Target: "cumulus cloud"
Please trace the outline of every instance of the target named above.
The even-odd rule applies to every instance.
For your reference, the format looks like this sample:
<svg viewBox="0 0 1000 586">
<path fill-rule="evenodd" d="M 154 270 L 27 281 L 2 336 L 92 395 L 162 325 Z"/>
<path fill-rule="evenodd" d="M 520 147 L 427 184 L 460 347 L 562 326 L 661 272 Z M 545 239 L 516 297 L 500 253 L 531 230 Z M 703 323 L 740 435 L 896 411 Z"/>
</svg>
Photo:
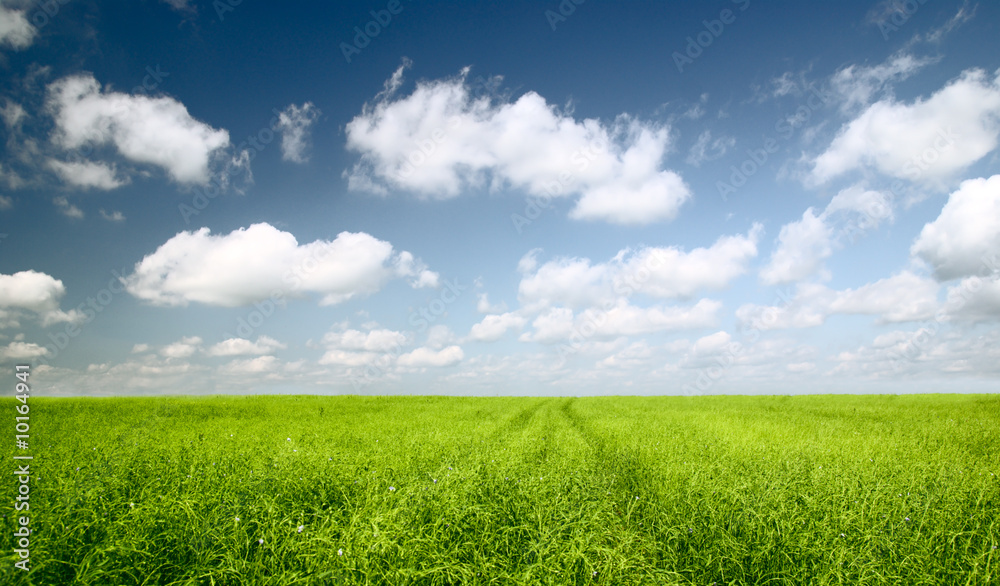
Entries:
<svg viewBox="0 0 1000 586">
<path fill-rule="evenodd" d="M 16 318 L 19 310 L 27 310 L 37 314 L 41 321 L 42 326 L 46 327 L 60 322 L 79 323 L 85 316 L 75 309 L 65 312 L 59 308 L 59 302 L 66 292 L 62 282 L 44 273 L 28 270 L 8 275 L 0 274 L 0 310 L 5 310 L 6 320 L 0 320 L 0 324 Z"/>
<path fill-rule="evenodd" d="M 342 331 L 328 332 L 323 339 L 324 345 L 335 349 L 344 350 L 378 352 L 387 352 L 406 344 L 407 338 L 404 333 L 387 329 L 377 329 L 364 332 L 354 329 Z"/>
<path fill-rule="evenodd" d="M 163 347 L 160 351 L 161 355 L 168 359 L 177 359 L 188 358 L 195 354 L 200 348 L 203 340 L 199 337 L 195 336 L 193 337 L 185 337 L 178 341 Z"/>
<path fill-rule="evenodd" d="M 675 247 L 645 247 L 636 251 L 622 250 L 608 263 L 591 263 L 590 259 L 560 258 L 538 265 L 537 251 L 532 251 L 521 260 L 518 267 L 522 274 L 518 295 L 522 305 L 531 310 L 552 305 L 561 305 L 573 308 L 596 306 L 622 296 L 628 296 L 638 292 L 657 298 L 690 298 L 700 290 L 722 290 L 734 279 L 745 273 L 749 262 L 758 255 L 757 244 L 763 229 L 756 223 L 746 235 L 721 236 L 711 247 L 701 247 L 685 252 Z"/>
<path fill-rule="evenodd" d="M 435 350 L 425 347 L 417 348 L 410 352 L 399 356 L 397 363 L 399 366 L 416 368 L 429 367 L 442 367 L 455 365 L 462 361 L 464 357 L 464 353 L 460 347 L 454 345 L 439 350 Z"/>
<path fill-rule="evenodd" d="M 13 199 L 8 196 L 0 196 L 0 211 L 10 210 L 13 206 Z"/>
<path fill-rule="evenodd" d="M 795 295 L 780 306 L 765 306 L 746 304 L 737 309 L 736 316 L 744 325 L 763 330 L 812 327 L 823 324 L 829 316 L 837 314 L 846 315 L 878 315 L 880 323 L 916 321 L 929 319 L 934 316 L 940 305 L 937 299 L 939 285 L 933 279 L 922 277 L 907 270 L 897 274 L 857 288 L 837 291 L 818 284 L 808 283 L 799 284 Z"/>
<path fill-rule="evenodd" d="M 131 162 L 156 166 L 164 170 L 175 182 L 183 184 L 202 184 L 210 181 L 213 161 L 220 157 L 231 144 L 227 130 L 218 130 L 193 118 L 182 103 L 170 97 L 153 97 L 102 90 L 100 83 L 90 74 L 68 76 L 48 86 L 47 107 L 56 122 L 51 141 L 66 150 L 77 149 L 86 145 L 114 147 L 120 155 Z"/>
<path fill-rule="evenodd" d="M 666 306 L 638 307 L 629 303 L 627 299 L 621 298 L 604 308 L 590 308 L 575 314 L 571 309 L 564 307 L 551 308 L 537 317 L 532 323 L 533 331 L 522 334 L 518 339 L 524 342 L 556 343 L 577 338 L 609 338 L 715 326 L 718 322 L 718 313 L 723 305 L 718 301 L 703 299 L 691 307 L 676 307 Z"/>
<path fill-rule="evenodd" d="M 219 368 L 219 373 L 228 376 L 255 375 L 267 374 L 279 370 L 281 363 L 276 357 L 268 355 L 249 359 L 240 359 L 234 360 L 224 365 Z"/>
<path fill-rule="evenodd" d="M 5 6 L 6 2 L 0 2 L 0 46 L 7 46 L 17 50 L 25 49 L 32 44 L 37 33 L 35 27 L 30 24 L 26 15 L 27 10 L 17 10 L 11 7 Z"/>
<path fill-rule="evenodd" d="M 947 289 L 944 317 L 965 321 L 979 322 L 1000 320 L 1000 272 L 995 272 L 992 277 L 982 278 L 978 276 L 967 277 Z M 993 270 L 997 271 L 996 265 Z"/>
<path fill-rule="evenodd" d="M 971 276 L 988 274 L 996 270 L 996 259 L 1000 252 L 1000 175 L 994 175 L 987 179 L 980 178 L 964 181 L 956 191 L 951 193 L 947 202 L 936 219 L 923 227 L 919 236 L 911 247 L 911 253 L 929 263 L 933 269 L 935 277 L 942 281 Z"/>
<path fill-rule="evenodd" d="M 279 114 L 277 129 L 282 135 L 281 141 L 282 159 L 298 163 L 304 163 L 308 161 L 309 136 L 311 127 L 318 119 L 322 112 L 310 102 L 306 102 L 302 106 L 290 105 Z"/>
<path fill-rule="evenodd" d="M 27 343 L 19 341 L 15 341 L 4 346 L 0 346 L 0 361 L 12 362 L 13 361 L 30 360 L 48 355 L 49 351 L 45 347 L 32 343 Z"/>
<path fill-rule="evenodd" d="M 184 306 L 191 302 L 231 307 L 255 303 L 272 297 L 295 296 L 311 293 L 322 294 L 320 305 L 331 305 L 376 292 L 391 278 L 408 278 L 414 288 L 436 283 L 438 278 L 407 251 L 395 252 L 391 244 L 364 233 L 341 232 L 333 241 L 318 240 L 301 246 L 292 234 L 262 223 L 224 235 L 211 235 L 208 227 L 192 232 L 180 232 L 138 263 L 126 282 L 128 291 L 134 296 L 157 305 Z"/>
<path fill-rule="evenodd" d="M 128 177 L 122 178 L 118 176 L 117 168 L 113 165 L 96 162 L 66 162 L 52 159 L 48 161 L 48 166 L 59 175 L 62 180 L 70 185 L 86 189 L 93 188 L 103 190 L 112 190 L 127 184 L 131 181 Z"/>
<path fill-rule="evenodd" d="M 493 342 L 499 340 L 508 330 L 521 328 L 526 324 L 526 319 L 512 312 L 507 313 L 487 315 L 478 323 L 473 325 L 469 334 L 469 339 L 482 342 Z"/>
<path fill-rule="evenodd" d="M 231 338 L 218 343 L 209 348 L 205 353 L 210 356 L 236 356 L 259 355 L 270 354 L 277 350 L 285 349 L 286 345 L 272 338 L 262 335 L 255 342 L 244 338 Z"/>
<path fill-rule="evenodd" d="M 801 219 L 783 226 L 768 263 L 760 270 L 760 280 L 769 285 L 797 282 L 820 271 L 824 280 L 830 277 L 823 267 L 823 261 L 832 255 L 835 245 L 839 243 L 837 236 L 853 239 L 858 234 L 878 227 L 881 222 L 893 219 L 892 196 L 856 185 L 841 191 L 834 197 L 823 211 L 817 215 L 812 206 L 805 211 Z M 839 218 L 845 218 L 842 229 L 835 232 Z"/>
<path fill-rule="evenodd" d="M 494 190 L 509 186 L 539 197 L 579 197 L 569 216 L 583 220 L 601 220 L 621 224 L 645 224 L 674 218 L 680 206 L 692 196 L 689 189 L 678 173 L 663 169 L 660 163 L 670 148 L 670 129 L 623 115 L 609 125 L 594 119 L 578 120 L 554 107 L 534 91 L 526 93 L 512 103 L 474 95 L 466 81 L 467 67 L 455 78 L 419 83 L 409 96 L 396 96 L 403 79 L 401 67 L 386 84 L 386 88 L 347 125 L 347 148 L 361 154 L 360 162 L 344 174 L 351 189 L 387 194 L 391 190 L 409 190 L 424 198 L 443 199 L 455 197 L 471 188 L 489 186 Z"/>
<path fill-rule="evenodd" d="M 928 98 L 915 100 L 912 104 L 900 103 L 890 97 L 874 103 L 841 129 L 826 151 L 812 160 L 811 182 L 821 184 L 856 169 L 872 168 L 888 176 L 924 183 L 938 184 L 977 161 L 996 148 L 1000 127 L 1000 76 L 991 77 L 981 70 L 973 69 L 967 71 Z"/>
<path fill-rule="evenodd" d="M 490 303 L 487 293 L 480 293 L 477 298 L 477 311 L 480 313 L 487 313 L 489 314 L 502 313 L 506 312 L 507 308 L 506 304 L 502 302 L 495 305 Z"/>
<path fill-rule="evenodd" d="M 814 215 L 814 210 L 810 207 L 805 211 L 801 220 L 783 225 L 778 238 L 778 245 L 772 254 L 769 262 L 760 272 L 761 281 L 770 285 L 797 281 L 817 271 L 823 260 L 832 254 L 831 240 L 832 230 L 819 216 Z"/>
<path fill-rule="evenodd" d="M 391 362 L 409 342 L 407 335 L 402 332 L 386 329 L 374 329 L 364 332 L 354 329 L 348 329 L 328 332 L 321 341 L 327 350 L 318 362 L 323 365 L 362 366 L 372 364 L 380 358 Z"/>
</svg>

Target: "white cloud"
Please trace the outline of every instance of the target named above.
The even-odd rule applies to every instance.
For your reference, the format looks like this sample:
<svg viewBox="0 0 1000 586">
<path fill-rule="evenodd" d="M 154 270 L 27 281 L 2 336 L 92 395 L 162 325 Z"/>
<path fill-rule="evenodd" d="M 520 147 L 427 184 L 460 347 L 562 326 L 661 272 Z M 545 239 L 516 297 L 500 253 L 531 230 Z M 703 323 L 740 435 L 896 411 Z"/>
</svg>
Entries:
<svg viewBox="0 0 1000 586">
<path fill-rule="evenodd" d="M 853 170 L 871 167 L 888 176 L 933 184 L 939 184 L 996 149 L 1000 126 L 1000 77 L 991 78 L 981 70 L 972 68 L 928 98 L 916 100 L 913 104 L 898 103 L 892 98 L 886 98 L 870 106 L 856 118 L 844 126 L 825 152 L 812 160 L 811 181 L 820 184 Z"/>
<path fill-rule="evenodd" d="M 174 181 L 184 184 L 200 184 L 210 181 L 212 162 L 230 146 L 229 133 L 224 130 L 217 130 L 191 117 L 184 105 L 171 97 L 150 97 L 103 90 L 91 74 L 68 76 L 48 86 L 47 108 L 57 123 L 51 139 L 58 145 L 67 150 L 89 145 L 113 145 L 123 157 L 133 162 L 150 164 L 164 169 Z"/>
<path fill-rule="evenodd" d="M 539 266 L 535 250 L 522 258 L 518 269 L 523 273 L 518 295 L 522 305 L 531 311 L 550 305 L 562 305 L 574 308 L 594 306 L 639 292 L 656 298 L 689 298 L 699 291 L 707 289 L 718 290 L 727 287 L 732 280 L 746 272 L 748 263 L 757 255 L 757 244 L 763 228 L 756 223 L 747 235 L 721 236 L 711 247 L 694 249 L 687 253 L 675 247 L 646 247 L 633 252 L 627 249 L 621 251 L 610 262 L 592 264 L 589 259 L 560 258 Z"/>
<path fill-rule="evenodd" d="M 327 349 L 318 362 L 322 365 L 362 366 L 373 364 L 379 360 L 391 362 L 401 352 L 403 347 L 409 343 L 409 339 L 405 333 L 387 329 L 373 329 L 367 332 L 363 332 L 355 329 L 342 329 L 329 332 L 322 338 L 322 343 Z"/>
<path fill-rule="evenodd" d="M 405 333 L 386 329 L 380 329 L 363 332 L 353 329 L 340 332 L 328 332 L 323 339 L 324 345 L 335 349 L 356 351 L 387 352 L 398 348 L 408 342 Z"/>
<path fill-rule="evenodd" d="M 67 183 L 74 186 L 84 188 L 94 188 L 104 190 L 111 190 L 130 183 L 130 177 L 120 178 L 115 166 L 96 162 L 67 162 L 50 159 L 47 164 L 54 171 Z"/>
<path fill-rule="evenodd" d="M 699 300 L 693 307 L 654 307 L 642 308 L 631 305 L 625 300 L 621 299 L 607 313 L 607 320 L 602 323 L 599 318 L 587 317 L 585 313 L 578 320 L 577 331 L 584 332 L 586 322 L 593 321 L 597 326 L 597 334 L 608 337 L 627 336 L 656 332 L 711 327 L 718 323 L 718 313 L 722 306 L 720 302 L 707 299 Z"/>
<path fill-rule="evenodd" d="M 220 374 L 227 376 L 255 375 L 267 374 L 279 370 L 281 363 L 276 357 L 268 355 L 249 359 L 238 359 L 221 366 L 219 369 Z"/>
<path fill-rule="evenodd" d="M 622 297 L 607 308 L 592 308 L 575 315 L 573 311 L 564 307 L 553 308 L 538 316 L 532 323 L 534 331 L 522 334 L 518 339 L 524 342 L 536 342 L 548 344 L 581 338 L 585 339 L 593 337 L 608 338 L 715 326 L 718 322 L 718 313 L 723 305 L 718 301 L 703 299 L 690 308 L 661 306 L 643 308 L 632 305 Z"/>
<path fill-rule="evenodd" d="M 426 367 L 442 367 L 455 365 L 462 361 L 464 357 L 464 353 L 460 347 L 453 345 L 437 351 L 425 347 L 417 348 L 411 352 L 401 355 L 397 361 L 398 366 L 415 368 Z"/>
<path fill-rule="evenodd" d="M 151 348 L 150 344 L 142 343 L 137 343 L 132 348 L 131 352 L 135 354 L 148 352 Z"/>
<path fill-rule="evenodd" d="M 250 304 L 276 296 L 295 296 L 307 293 L 322 294 L 320 305 L 330 305 L 377 292 L 391 278 L 411 278 L 411 286 L 421 286 L 437 278 L 408 252 L 395 253 L 391 244 L 364 233 L 341 232 L 333 241 L 318 240 L 301 246 L 291 233 L 280 231 L 265 222 L 224 235 L 211 235 L 208 228 L 177 234 L 137 264 L 134 272 L 127 280 L 127 289 L 132 295 L 157 305 L 182 306 L 192 302 L 230 307 Z"/>
<path fill-rule="evenodd" d="M 83 219 L 85 215 L 83 211 L 75 205 L 70 203 L 66 197 L 62 196 L 58 196 L 53 199 L 53 202 L 60 214 L 72 219 Z"/>
<path fill-rule="evenodd" d="M 199 350 L 203 340 L 199 337 L 195 336 L 193 337 L 184 337 L 179 341 L 168 345 L 160 349 L 160 354 L 166 358 L 171 359 L 189 358 Z"/>
<path fill-rule="evenodd" d="M 760 280 L 769 285 L 797 282 L 820 271 L 824 281 L 830 277 L 829 273 L 822 269 L 824 260 L 832 255 L 834 246 L 837 242 L 835 235 L 835 218 L 845 215 L 848 219 L 846 226 L 836 235 L 852 238 L 862 231 L 877 228 L 882 221 L 893 220 L 892 199 L 881 192 L 864 189 L 860 184 L 841 190 L 818 216 L 810 206 L 803 214 L 802 219 L 784 225 L 780 232 L 777 244 L 766 266 L 760 270 Z"/>
<path fill-rule="evenodd" d="M 670 147 L 670 129 L 622 115 L 610 126 L 593 119 L 577 120 L 549 104 L 538 94 L 530 91 L 511 104 L 473 95 L 465 79 L 468 69 L 451 79 L 419 83 L 411 95 L 397 98 L 395 94 L 402 82 L 402 67 L 373 102 L 346 126 L 348 148 L 361 154 L 361 160 L 346 174 L 350 188 L 386 194 L 391 190 L 408 190 L 432 199 L 452 198 L 471 188 L 489 185 L 493 189 L 511 186 L 537 196 L 580 196 L 569 216 L 583 220 L 602 220 L 620 224 L 643 224 L 672 219 L 692 193 L 678 174 L 661 168 L 661 161 Z"/>
<path fill-rule="evenodd" d="M 850 65 L 839 70 L 833 75 L 830 82 L 832 90 L 842 102 L 842 110 L 853 111 L 860 107 L 868 106 L 879 92 L 886 92 L 891 98 L 891 84 L 906 79 L 927 65 L 937 61 L 933 59 L 916 57 L 908 53 L 903 52 L 893 55 L 887 62 L 873 66 Z"/>
<path fill-rule="evenodd" d="M 988 179 L 980 178 L 964 181 L 958 189 L 952 193 L 937 218 L 924 226 L 919 236 L 911 247 L 911 253 L 930 264 L 938 280 L 945 281 L 962 277 L 987 274 L 996 269 L 996 259 L 1000 251 L 1000 175 L 994 175 Z"/>
<path fill-rule="evenodd" d="M 772 254 L 769 262 L 760 272 L 761 281 L 769 285 L 798 281 L 816 272 L 821 265 L 823 260 L 832 254 L 831 239 L 833 230 L 823 221 L 822 214 L 817 217 L 811 207 L 805 211 L 801 220 L 787 224 L 780 231 L 777 247 Z"/>
<path fill-rule="evenodd" d="M 946 306 L 946 315 L 950 318 L 975 322 L 1000 320 L 1000 277 L 995 276 L 984 279 L 977 276 L 964 278 L 960 283 L 948 288 Z"/>
<path fill-rule="evenodd" d="M 520 329 L 525 325 L 526 319 L 514 313 L 510 313 L 487 315 L 478 323 L 473 325 L 468 336 L 472 340 L 483 342 L 491 342 L 499 340 L 509 329 Z"/>
<path fill-rule="evenodd" d="M 242 338 L 231 338 L 218 343 L 214 345 L 205 352 L 210 356 L 235 356 L 258 355 L 270 354 L 277 350 L 285 349 L 286 345 L 281 343 L 274 339 L 264 335 L 258 337 L 257 342 Z"/>
<path fill-rule="evenodd" d="M 795 296 L 789 299 L 781 306 L 761 306 L 747 303 L 736 310 L 736 316 L 744 325 L 764 330 L 813 327 L 823 324 L 829 316 L 837 314 L 848 315 L 878 315 L 880 323 L 915 321 L 930 319 L 934 316 L 940 305 L 937 299 L 939 284 L 932 279 L 921 277 L 907 270 L 897 274 L 857 288 L 836 291 L 819 284 L 799 283 Z"/>
<path fill-rule="evenodd" d="M 0 346 L 0 361 L 8 361 L 29 360 L 48 355 L 49 351 L 45 347 L 32 343 L 27 343 L 18 341 L 14 341 L 5 346 Z"/>
<path fill-rule="evenodd" d="M 17 50 L 24 49 L 31 45 L 37 33 L 35 27 L 31 25 L 26 16 L 27 10 L 17 10 L 7 7 L 4 2 L 0 2 L 0 46 L 5 45 Z"/>
<path fill-rule="evenodd" d="M 65 294 L 65 288 L 62 282 L 44 273 L 29 270 L 8 275 L 0 274 L 0 308 L 14 310 L 24 309 L 34 312 L 41 318 L 41 324 L 45 327 L 59 322 L 79 323 L 85 316 L 75 309 L 65 312 L 59 309 L 59 301 Z M 14 315 L 8 315 L 7 319 L 13 319 Z"/>
<path fill-rule="evenodd" d="M 303 164 L 308 161 L 309 136 L 311 127 L 318 119 L 321 113 L 311 102 L 306 102 L 302 106 L 290 105 L 280 113 L 277 129 L 282 135 L 281 143 L 282 157 L 285 160 Z"/>
<path fill-rule="evenodd" d="M 502 302 L 496 305 L 489 303 L 488 294 L 484 293 L 478 294 L 477 307 L 477 311 L 480 313 L 484 313 L 493 314 L 506 312 L 507 308 L 506 304 Z"/>
<path fill-rule="evenodd" d="M 10 210 L 13 206 L 13 201 L 11 197 L 7 196 L 0 196 L 0 211 Z"/>
<path fill-rule="evenodd" d="M 447 346 L 453 345 L 458 341 L 457 337 L 451 329 L 445 325 L 440 324 L 432 326 L 428 330 L 425 346 L 434 350 L 439 350 Z"/>
</svg>

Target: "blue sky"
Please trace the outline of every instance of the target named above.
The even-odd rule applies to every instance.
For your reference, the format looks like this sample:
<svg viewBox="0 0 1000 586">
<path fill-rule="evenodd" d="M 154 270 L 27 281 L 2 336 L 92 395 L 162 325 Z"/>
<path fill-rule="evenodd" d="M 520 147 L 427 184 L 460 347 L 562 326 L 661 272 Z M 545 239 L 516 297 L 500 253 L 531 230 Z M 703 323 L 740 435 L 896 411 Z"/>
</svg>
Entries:
<svg viewBox="0 0 1000 586">
<path fill-rule="evenodd" d="M 910 392 L 989 392 L 997 390 L 1000 305 L 1000 6 L 962 1 L 613 3 L 563 1 L 450 4 L 394 1 L 276 5 L 228 0 L 60 1 L 0 0 L 0 111 L 5 146 L 0 161 L 0 363 L 33 363 L 35 390 L 51 396 L 202 393 L 529 394 L 533 395 Z"/>
</svg>

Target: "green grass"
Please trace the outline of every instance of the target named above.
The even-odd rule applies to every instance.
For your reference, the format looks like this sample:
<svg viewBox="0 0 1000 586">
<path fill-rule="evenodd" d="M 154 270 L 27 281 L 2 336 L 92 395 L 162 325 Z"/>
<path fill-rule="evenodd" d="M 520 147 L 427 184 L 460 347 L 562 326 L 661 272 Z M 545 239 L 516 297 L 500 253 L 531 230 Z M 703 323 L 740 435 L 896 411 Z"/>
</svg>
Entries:
<svg viewBox="0 0 1000 586">
<path fill-rule="evenodd" d="M 0 584 L 242 584 L 287 586 L 301 584 L 979 584 L 1000 583 L 1000 458 L 1000 397 L 979 395 L 868 396 L 593 398 L 297 397 L 30 399 L 34 482 L 31 486 L 31 574 L 13 569 L 13 538 L 1 553 Z M 5 512 L 3 532 L 12 535 L 15 481 L 7 474 L 0 490 Z M 11 413 L 15 403 L 5 398 L 0 407 Z"/>
</svg>

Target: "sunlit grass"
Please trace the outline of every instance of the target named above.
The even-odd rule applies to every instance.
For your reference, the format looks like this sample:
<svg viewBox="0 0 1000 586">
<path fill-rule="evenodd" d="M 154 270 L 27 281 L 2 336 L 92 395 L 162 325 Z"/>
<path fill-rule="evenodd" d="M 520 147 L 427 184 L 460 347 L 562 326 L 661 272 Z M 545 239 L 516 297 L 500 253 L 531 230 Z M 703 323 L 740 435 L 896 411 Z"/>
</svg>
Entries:
<svg viewBox="0 0 1000 586">
<path fill-rule="evenodd" d="M 4 550 L 0 582 L 7 584 L 141 584 L 972 584 L 999 581 L 1000 509 L 1000 397 L 977 395 L 625 398 L 276 397 L 135 399 L 32 399 L 32 446 L 36 478 L 31 490 L 32 573 L 13 570 L 12 546 Z M 4 482 L 0 499 L 13 504 L 14 483 Z M 13 511 L 8 507 L 3 531 L 13 531 Z"/>
</svg>

